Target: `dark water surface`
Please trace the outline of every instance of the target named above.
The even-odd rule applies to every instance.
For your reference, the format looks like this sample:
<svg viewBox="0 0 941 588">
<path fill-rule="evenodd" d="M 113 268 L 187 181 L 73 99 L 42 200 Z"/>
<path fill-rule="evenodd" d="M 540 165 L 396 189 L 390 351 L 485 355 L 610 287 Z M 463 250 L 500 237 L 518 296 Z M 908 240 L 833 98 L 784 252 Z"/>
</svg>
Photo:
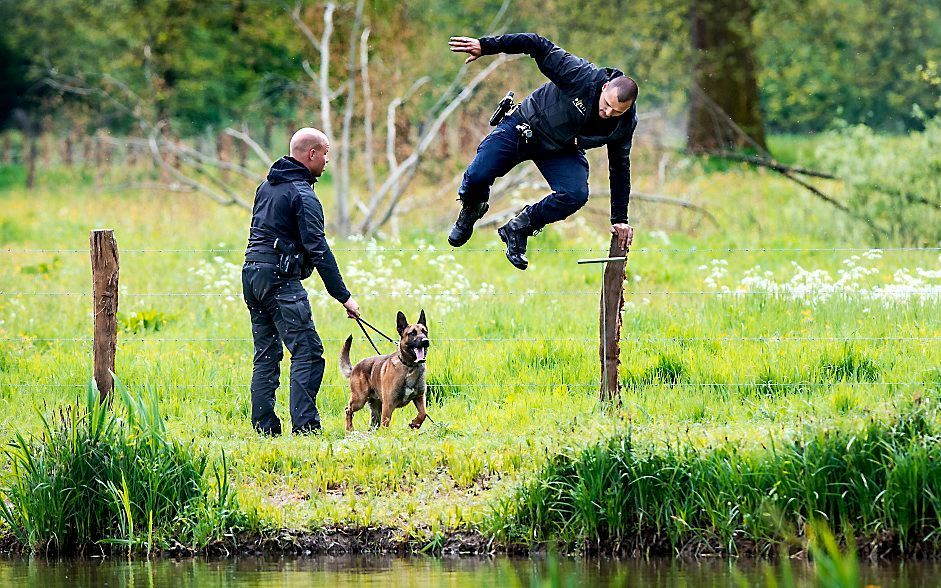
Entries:
<svg viewBox="0 0 941 588">
<path fill-rule="evenodd" d="M 764 565 L 752 562 L 707 562 L 614 560 L 477 558 L 399 558 L 345 557 L 197 559 L 141 561 L 128 562 L 119 558 L 75 560 L 51 560 L 40 558 L 0 559 L 0 586 L 33 586 L 46 588 L 75 587 L 127 587 L 131 588 L 236 586 L 240 587 L 379 586 L 513 587 L 550 586 L 727 587 L 766 585 Z M 864 585 L 916 588 L 941 586 L 941 565 L 937 562 L 908 562 L 876 567 L 862 566 Z M 794 562 L 791 566 L 798 584 L 809 585 L 814 573 L 806 563 Z"/>
</svg>

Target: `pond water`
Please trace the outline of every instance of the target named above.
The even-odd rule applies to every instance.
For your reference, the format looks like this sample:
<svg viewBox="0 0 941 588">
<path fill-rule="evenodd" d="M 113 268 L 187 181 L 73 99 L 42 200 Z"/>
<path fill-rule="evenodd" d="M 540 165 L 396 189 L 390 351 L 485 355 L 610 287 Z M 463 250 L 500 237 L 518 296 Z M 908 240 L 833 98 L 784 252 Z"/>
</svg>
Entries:
<svg viewBox="0 0 941 588">
<path fill-rule="evenodd" d="M 243 557 L 217 560 L 191 559 L 128 562 L 119 558 L 72 560 L 50 560 L 42 558 L 0 559 L 0 586 L 33 586 L 45 588 L 76 587 L 128 587 L 132 588 L 237 586 L 241 587 L 378 586 L 518 587 L 544 586 L 729 587 L 765 585 L 763 565 L 750 562 L 656 560 L 650 561 L 590 559 L 439 558 L 423 557 L 404 558 L 345 556 L 341 557 Z M 907 587 L 933 587 L 941 585 L 941 562 L 907 562 L 862 568 L 863 585 Z M 806 563 L 794 562 L 791 567 L 798 582 L 805 583 L 813 577 L 813 571 Z"/>
</svg>

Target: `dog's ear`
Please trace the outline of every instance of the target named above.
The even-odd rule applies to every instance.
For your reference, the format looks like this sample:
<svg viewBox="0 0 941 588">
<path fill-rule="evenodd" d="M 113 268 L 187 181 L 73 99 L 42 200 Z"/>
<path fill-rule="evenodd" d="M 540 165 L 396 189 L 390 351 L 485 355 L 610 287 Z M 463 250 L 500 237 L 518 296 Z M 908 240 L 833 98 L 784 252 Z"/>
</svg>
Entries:
<svg viewBox="0 0 941 588">
<path fill-rule="evenodd" d="M 397 323 L 397 330 L 400 337 L 401 337 L 404 331 L 408 327 L 408 322 L 403 312 L 398 311 L 396 319 Z"/>
<path fill-rule="evenodd" d="M 420 313 L 420 316 L 418 320 L 418 324 L 420 324 L 426 328 L 427 330 L 427 324 L 425 314 L 423 308 Z"/>
</svg>

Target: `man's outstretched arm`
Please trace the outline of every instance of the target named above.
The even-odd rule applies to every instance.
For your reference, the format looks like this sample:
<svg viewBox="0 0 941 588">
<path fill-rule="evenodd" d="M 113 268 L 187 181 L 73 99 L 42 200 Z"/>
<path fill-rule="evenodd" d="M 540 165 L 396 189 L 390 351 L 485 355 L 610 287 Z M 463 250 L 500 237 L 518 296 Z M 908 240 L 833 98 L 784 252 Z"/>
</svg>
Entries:
<svg viewBox="0 0 941 588">
<path fill-rule="evenodd" d="M 592 80 L 597 68 L 587 60 L 570 54 L 547 39 L 534 33 L 514 33 L 497 36 L 477 38 L 463 37 L 452 37 L 449 42 L 451 51 L 468 53 L 470 55 L 464 62 L 468 63 L 483 55 L 491 55 L 499 53 L 518 54 L 528 54 L 533 58 L 544 75 L 564 92 L 571 95 L 579 95 L 584 89 L 585 85 Z"/>
<path fill-rule="evenodd" d="M 630 163 L 631 137 L 622 140 L 608 145 L 609 175 L 611 198 L 611 214 L 610 221 L 612 225 L 611 233 L 617 235 L 619 246 L 623 249 L 630 245 L 633 237 L 633 228 L 628 225 L 628 207 L 631 188 L 631 174 Z"/>
</svg>

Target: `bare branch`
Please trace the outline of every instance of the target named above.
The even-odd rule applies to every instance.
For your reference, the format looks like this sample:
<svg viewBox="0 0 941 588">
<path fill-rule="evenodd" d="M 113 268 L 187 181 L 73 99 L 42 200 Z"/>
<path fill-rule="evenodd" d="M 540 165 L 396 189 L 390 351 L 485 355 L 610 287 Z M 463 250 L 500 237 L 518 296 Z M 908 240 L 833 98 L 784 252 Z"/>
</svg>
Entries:
<svg viewBox="0 0 941 588">
<path fill-rule="evenodd" d="M 203 166 L 207 165 L 219 169 L 233 171 L 251 180 L 255 180 L 259 177 L 258 173 L 248 169 L 235 163 L 224 161 L 218 158 L 208 156 L 188 146 L 164 141 L 163 143 L 174 152 L 194 165 Z"/>
<path fill-rule="evenodd" d="M 368 38 L 371 30 L 367 26 L 360 37 L 360 68 L 364 101 L 364 132 L 365 138 L 364 161 L 367 183 L 367 194 L 373 194 L 376 188 L 375 169 L 373 147 L 373 103 L 369 80 L 368 57 Z M 356 203 L 365 210 L 365 206 L 360 202 Z"/>
<path fill-rule="evenodd" d="M 349 37 L 348 52 L 346 89 L 347 95 L 344 106 L 338 165 L 336 179 L 335 201 L 337 212 L 337 228 L 341 234 L 348 234 L 350 215 L 349 210 L 350 186 L 351 132 L 353 113 L 355 103 L 357 42 L 362 21 L 364 0 L 358 0 L 352 30 Z"/>
<path fill-rule="evenodd" d="M 442 110 L 434 121 L 429 125 L 412 154 L 386 179 L 373 201 L 375 205 L 371 202 L 370 213 L 362 222 L 361 229 L 364 233 L 382 226 L 390 219 L 401 196 L 413 177 L 420 161 L 425 152 L 435 139 L 442 124 L 457 108 L 471 97 L 481 83 L 502 65 L 519 57 L 501 54 L 473 78 L 463 90 Z M 390 202 L 385 212 L 374 227 L 370 226 L 372 217 L 383 197 L 387 192 L 391 194 Z"/>
<path fill-rule="evenodd" d="M 305 72 L 310 77 L 313 82 L 319 82 L 319 74 L 314 71 L 311 66 L 308 60 L 304 60 L 302 63 L 302 68 Z"/>
<path fill-rule="evenodd" d="M 690 201 L 660 194 L 654 194 L 638 192 L 631 192 L 631 200 L 635 202 L 647 202 L 672 206 L 676 206 L 699 213 L 717 227 L 721 226 L 714 215 L 707 209 Z M 485 221 L 478 223 L 477 227 L 486 228 L 493 227 L 506 221 L 518 212 L 518 207 L 513 207 L 492 215 Z M 610 197 L 610 191 L 603 190 L 591 190 L 591 198 Z M 519 188 L 542 189 L 547 187 L 543 184 L 535 182 L 518 186 Z"/>
<path fill-rule="evenodd" d="M 812 170 L 795 166 L 790 166 L 780 163 L 773 159 L 767 159 L 759 157 L 746 155 L 729 151 L 711 151 L 706 153 L 706 155 L 743 162 L 762 167 L 765 167 L 780 172 L 791 172 L 810 177 L 814 177 L 826 179 L 839 179 L 834 175 L 829 173 Z"/>
<path fill-rule="evenodd" d="M 390 171 L 395 170 L 398 166 L 394 151 L 396 137 L 395 122 L 397 108 L 413 96 L 421 86 L 431 81 L 429 76 L 423 76 L 417 79 L 403 96 L 393 99 L 388 106 L 387 115 L 387 126 L 386 153 Z"/>
<path fill-rule="evenodd" d="M 224 132 L 242 141 L 251 148 L 261 161 L 263 165 L 267 166 L 271 164 L 272 160 L 271 158 L 258 143 L 253 140 L 247 133 L 231 128 L 226 128 Z"/>
<path fill-rule="evenodd" d="M 330 60 L 329 45 L 333 29 L 333 16 L 336 6 L 333 2 L 328 2 L 324 9 L 324 29 L 321 39 L 320 52 L 321 56 L 320 71 L 320 85 L 322 130 L 328 137 L 333 138 L 332 130 L 330 100 L 331 102 L 329 83 L 329 64 Z"/>
<path fill-rule="evenodd" d="M 149 137 L 149 144 L 151 153 L 154 160 L 161 168 L 176 178 L 179 182 L 192 188 L 206 195 L 218 203 L 224 205 L 229 205 L 236 204 L 251 211 L 251 205 L 234 194 L 229 191 L 226 195 L 221 195 L 217 192 L 208 186 L 190 178 L 166 162 L 161 153 L 157 140 L 157 136 L 163 124 L 155 126 Z"/>
<path fill-rule="evenodd" d="M 321 42 L 306 24 L 301 17 L 302 1 L 298 0 L 292 13 L 292 19 L 297 27 L 305 37 L 313 48 L 319 52 L 321 52 Z"/>
<path fill-rule="evenodd" d="M 112 192 L 120 192 L 128 190 L 139 190 L 161 192 L 170 192 L 191 193 L 195 191 L 191 186 L 182 184 L 175 182 L 168 183 L 152 182 L 129 182 L 120 184 L 111 184 L 103 186 L 103 189 Z"/>
</svg>

